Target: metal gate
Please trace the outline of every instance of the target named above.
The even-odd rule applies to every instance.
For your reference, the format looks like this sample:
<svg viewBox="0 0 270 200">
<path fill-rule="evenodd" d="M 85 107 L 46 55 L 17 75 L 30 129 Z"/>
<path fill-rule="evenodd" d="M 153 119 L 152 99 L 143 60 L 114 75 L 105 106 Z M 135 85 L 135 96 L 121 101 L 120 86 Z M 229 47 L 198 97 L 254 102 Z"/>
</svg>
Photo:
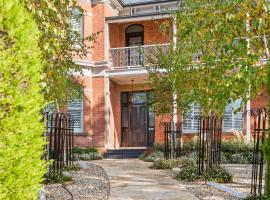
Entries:
<svg viewBox="0 0 270 200">
<path fill-rule="evenodd" d="M 46 136 L 48 142 L 46 146 L 46 152 L 45 159 L 48 161 L 52 161 L 52 164 L 49 165 L 49 169 L 46 178 L 49 179 L 53 175 L 61 176 L 63 172 L 64 167 L 72 165 L 72 151 L 74 143 L 74 123 L 70 115 L 63 113 L 50 113 L 46 112 L 44 115 L 44 119 L 46 126 L 45 136 Z"/>
<path fill-rule="evenodd" d="M 178 158 L 181 156 L 182 146 L 182 124 L 180 123 L 179 123 L 168 122 L 164 123 L 164 158 L 167 159 L 172 159 Z"/>
<path fill-rule="evenodd" d="M 212 114 L 208 115 L 210 116 L 204 117 L 198 116 L 194 116 L 195 121 L 197 119 L 199 123 L 198 140 L 198 173 L 201 174 L 205 171 L 214 167 L 218 165 L 220 165 L 221 157 L 220 159 L 221 147 L 221 139 L 223 119 L 216 116 Z"/>
<path fill-rule="evenodd" d="M 256 108 L 258 109 L 253 109 L 249 111 L 248 112 L 252 118 L 254 127 L 252 132 L 254 141 L 253 145 L 253 149 L 252 170 L 251 190 L 251 194 L 255 196 L 259 196 L 261 199 L 263 196 L 263 183 L 264 163 L 264 158 L 263 151 L 261 147 L 264 142 L 265 138 L 265 134 L 268 128 L 267 117 L 267 112 L 265 108 Z"/>
</svg>

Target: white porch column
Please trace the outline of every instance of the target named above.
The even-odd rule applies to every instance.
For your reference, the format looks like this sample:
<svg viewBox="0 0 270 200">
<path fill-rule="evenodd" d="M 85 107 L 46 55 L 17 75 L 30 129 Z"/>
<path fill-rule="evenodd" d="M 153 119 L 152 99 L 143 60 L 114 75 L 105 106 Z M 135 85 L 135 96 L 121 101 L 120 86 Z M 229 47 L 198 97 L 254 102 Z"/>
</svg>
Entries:
<svg viewBox="0 0 270 200">
<path fill-rule="evenodd" d="M 111 147 L 110 142 L 110 80 L 108 76 L 106 74 L 105 76 L 105 124 L 106 138 L 105 136 L 106 141 L 105 148 L 109 148 Z"/>
</svg>

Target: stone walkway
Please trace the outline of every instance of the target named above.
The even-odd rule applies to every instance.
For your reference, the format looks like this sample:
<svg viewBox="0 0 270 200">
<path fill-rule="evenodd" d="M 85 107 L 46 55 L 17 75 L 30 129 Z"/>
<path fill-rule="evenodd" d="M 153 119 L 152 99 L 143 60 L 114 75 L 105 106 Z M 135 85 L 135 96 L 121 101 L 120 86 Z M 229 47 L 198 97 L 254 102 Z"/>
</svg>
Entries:
<svg viewBox="0 0 270 200">
<path fill-rule="evenodd" d="M 184 186 L 180 184 L 175 180 L 167 176 L 166 171 L 149 169 L 150 163 L 144 162 L 136 159 L 112 160 L 108 159 L 107 160 L 89 161 L 102 167 L 107 173 L 109 177 L 111 186 L 110 200 L 197 200 L 197 198 L 187 190 Z"/>
</svg>

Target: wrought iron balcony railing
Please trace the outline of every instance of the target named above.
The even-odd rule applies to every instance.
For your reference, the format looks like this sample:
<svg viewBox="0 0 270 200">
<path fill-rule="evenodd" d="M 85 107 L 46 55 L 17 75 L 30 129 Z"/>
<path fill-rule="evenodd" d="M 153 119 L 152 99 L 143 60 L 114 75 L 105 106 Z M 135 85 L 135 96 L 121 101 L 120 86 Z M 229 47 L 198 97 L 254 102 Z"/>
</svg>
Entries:
<svg viewBox="0 0 270 200">
<path fill-rule="evenodd" d="M 111 64 L 111 68 L 114 69 L 127 69 L 136 68 L 149 65 L 147 63 L 147 56 L 149 56 L 154 53 L 158 51 L 166 51 L 169 49 L 169 45 L 167 42 L 166 44 L 148 45 L 129 47 L 115 48 L 111 48 L 109 51 L 109 60 Z"/>
</svg>

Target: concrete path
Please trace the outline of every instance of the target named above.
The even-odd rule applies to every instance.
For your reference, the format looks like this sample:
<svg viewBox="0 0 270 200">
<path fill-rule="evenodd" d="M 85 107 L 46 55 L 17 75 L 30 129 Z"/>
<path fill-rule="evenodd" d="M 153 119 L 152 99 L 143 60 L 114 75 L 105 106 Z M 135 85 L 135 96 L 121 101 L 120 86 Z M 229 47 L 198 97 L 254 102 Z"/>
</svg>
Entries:
<svg viewBox="0 0 270 200">
<path fill-rule="evenodd" d="M 107 159 L 108 160 L 91 161 L 91 163 L 97 164 L 104 168 L 108 175 L 110 180 L 111 188 L 110 200 L 197 200 L 197 198 L 192 194 L 183 186 L 175 180 L 171 178 L 166 175 L 166 171 L 160 170 L 154 170 L 149 168 L 151 163 L 144 162 L 140 160 L 136 159 L 113 160 Z"/>
</svg>

